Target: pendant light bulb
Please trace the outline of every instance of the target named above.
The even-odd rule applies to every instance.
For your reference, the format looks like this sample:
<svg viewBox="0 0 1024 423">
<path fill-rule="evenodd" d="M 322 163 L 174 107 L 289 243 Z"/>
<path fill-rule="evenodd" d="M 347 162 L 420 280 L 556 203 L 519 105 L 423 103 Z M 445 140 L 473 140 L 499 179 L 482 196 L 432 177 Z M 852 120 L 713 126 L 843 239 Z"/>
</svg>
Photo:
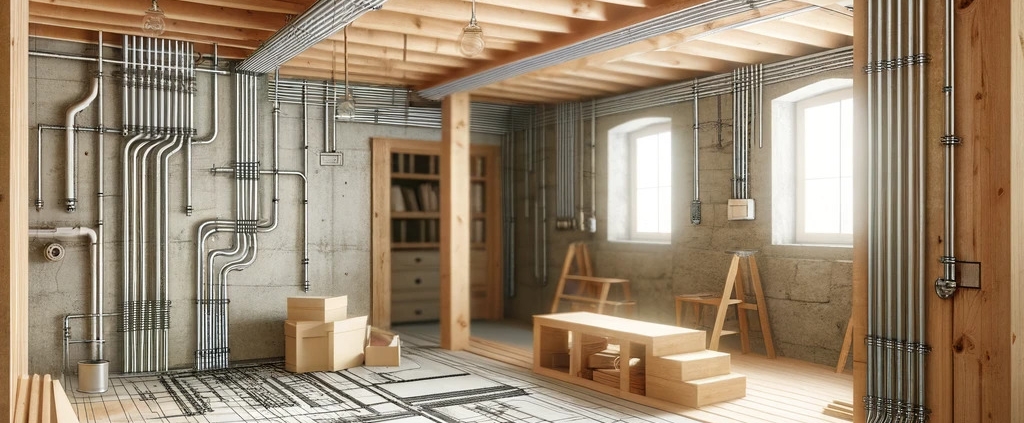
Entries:
<svg viewBox="0 0 1024 423">
<path fill-rule="evenodd" d="M 472 13 L 470 22 L 462 31 L 459 37 L 459 47 L 461 54 L 467 57 L 473 57 L 481 53 L 485 47 L 485 42 L 482 29 L 477 23 L 475 5 L 475 0 L 472 2 Z"/>
<path fill-rule="evenodd" d="M 154 37 L 162 35 L 165 29 L 164 13 L 158 6 L 157 0 L 153 0 L 151 8 L 147 10 L 143 18 L 142 25 L 143 32 L 148 35 Z"/>
</svg>

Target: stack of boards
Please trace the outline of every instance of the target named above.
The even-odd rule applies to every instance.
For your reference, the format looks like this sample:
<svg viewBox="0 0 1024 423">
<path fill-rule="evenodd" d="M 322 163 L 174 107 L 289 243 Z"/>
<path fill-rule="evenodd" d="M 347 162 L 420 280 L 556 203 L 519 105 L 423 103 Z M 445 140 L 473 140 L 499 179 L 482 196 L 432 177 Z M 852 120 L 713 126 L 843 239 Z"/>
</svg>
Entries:
<svg viewBox="0 0 1024 423">
<path fill-rule="evenodd" d="M 18 423 L 78 423 L 79 421 L 61 384 L 58 380 L 53 380 L 50 375 L 41 376 L 37 374 L 30 377 L 26 375 L 21 377 L 18 382 L 15 403 L 15 412 L 13 422 Z"/>
</svg>

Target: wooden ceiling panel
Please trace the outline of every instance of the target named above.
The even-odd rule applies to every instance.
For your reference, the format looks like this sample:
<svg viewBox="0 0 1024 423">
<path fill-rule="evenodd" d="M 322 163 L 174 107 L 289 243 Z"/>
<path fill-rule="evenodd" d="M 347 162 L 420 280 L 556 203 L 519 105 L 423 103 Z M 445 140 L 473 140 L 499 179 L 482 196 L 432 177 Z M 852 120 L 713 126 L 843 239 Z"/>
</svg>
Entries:
<svg viewBox="0 0 1024 423">
<path fill-rule="evenodd" d="M 361 15 L 347 30 L 350 78 L 352 82 L 424 88 L 516 63 L 710 0 L 477 0 L 477 19 L 485 34 L 486 50 L 471 59 L 461 55 L 457 41 L 471 14 L 471 0 L 387 0 L 382 9 Z M 750 63 L 767 63 L 852 44 L 852 13 L 832 0 L 786 0 L 758 9 L 751 9 L 710 22 L 597 53 L 515 77 L 472 91 L 474 98 L 529 103 L 551 103 L 607 96 L 716 73 L 723 73 Z M 166 14 L 166 38 L 196 42 L 197 51 L 210 52 L 215 42 L 222 58 L 242 59 L 317 0 L 161 0 L 159 4 Z M 129 2 L 121 0 L 30 0 L 30 30 L 33 36 L 94 43 L 98 29 L 109 33 L 108 44 L 120 44 L 120 34 L 142 35 L 141 22 L 149 1 Z M 339 32 L 305 51 L 281 67 L 282 75 L 312 79 L 343 79 L 345 35 Z"/>
</svg>

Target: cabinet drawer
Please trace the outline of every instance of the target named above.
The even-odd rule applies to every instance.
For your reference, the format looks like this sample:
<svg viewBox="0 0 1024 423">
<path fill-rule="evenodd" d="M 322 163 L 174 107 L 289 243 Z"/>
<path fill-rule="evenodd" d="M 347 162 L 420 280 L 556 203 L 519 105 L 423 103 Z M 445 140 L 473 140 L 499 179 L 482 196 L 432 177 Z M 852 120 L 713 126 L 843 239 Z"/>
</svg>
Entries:
<svg viewBox="0 0 1024 423">
<path fill-rule="evenodd" d="M 437 288 L 418 288 L 414 289 L 392 291 L 392 306 L 393 308 L 398 306 L 400 302 L 417 301 L 421 301 L 428 300 L 439 303 L 440 301 L 440 290 Z"/>
<path fill-rule="evenodd" d="M 440 312 L 440 305 L 438 300 L 434 299 L 432 300 L 410 301 L 394 301 L 392 304 L 392 322 L 396 323 L 422 321 L 438 320 Z"/>
<path fill-rule="evenodd" d="M 392 290 L 395 291 L 410 289 L 430 288 L 436 291 L 440 288 L 440 276 L 438 271 L 434 270 L 396 270 L 392 270 Z"/>
<path fill-rule="evenodd" d="M 471 317 L 475 319 L 488 319 L 492 318 L 491 313 L 491 307 L 488 300 L 488 296 L 486 290 L 477 290 L 475 289 L 471 291 L 471 303 L 470 307 L 471 313 Z"/>
<path fill-rule="evenodd" d="M 392 251 L 391 259 L 393 268 L 404 267 L 418 267 L 439 269 L 440 258 L 439 257 L 439 251 Z"/>
</svg>

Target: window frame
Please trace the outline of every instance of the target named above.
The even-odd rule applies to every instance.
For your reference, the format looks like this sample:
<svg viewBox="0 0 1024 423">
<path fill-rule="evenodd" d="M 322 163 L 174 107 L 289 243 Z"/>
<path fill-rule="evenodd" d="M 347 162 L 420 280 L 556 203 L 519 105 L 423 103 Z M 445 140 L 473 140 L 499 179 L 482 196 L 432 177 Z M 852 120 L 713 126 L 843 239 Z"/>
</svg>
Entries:
<svg viewBox="0 0 1024 423">
<path fill-rule="evenodd" d="M 656 134 L 668 133 L 670 138 L 669 147 L 671 152 L 672 143 L 671 139 L 672 135 L 671 122 L 661 122 L 644 126 L 628 133 L 626 138 L 629 154 L 628 163 L 629 175 L 629 183 L 628 187 L 630 206 L 630 213 L 628 221 L 628 228 L 629 240 L 637 241 L 667 243 L 671 242 L 672 232 L 672 204 L 674 197 L 671 193 L 673 178 L 669 178 L 669 199 L 670 203 L 669 208 L 670 229 L 668 233 L 654 232 L 637 232 L 637 225 L 637 181 L 637 139 Z M 669 165 L 672 172 L 672 155 L 670 154 Z"/>
<path fill-rule="evenodd" d="M 796 137 L 794 145 L 796 150 L 795 171 L 796 178 L 794 240 L 797 244 L 820 245 L 853 246 L 853 234 L 837 233 L 809 233 L 804 231 L 806 196 L 805 161 L 804 154 L 806 142 L 804 121 L 805 117 L 805 110 L 809 108 L 853 99 L 853 93 L 852 88 L 844 88 L 826 92 L 810 97 L 795 102 L 795 129 Z M 840 147 L 839 161 L 842 162 L 842 147 Z M 840 207 L 842 208 L 842 195 L 840 191 Z M 843 177 L 840 170 L 840 181 Z"/>
</svg>

